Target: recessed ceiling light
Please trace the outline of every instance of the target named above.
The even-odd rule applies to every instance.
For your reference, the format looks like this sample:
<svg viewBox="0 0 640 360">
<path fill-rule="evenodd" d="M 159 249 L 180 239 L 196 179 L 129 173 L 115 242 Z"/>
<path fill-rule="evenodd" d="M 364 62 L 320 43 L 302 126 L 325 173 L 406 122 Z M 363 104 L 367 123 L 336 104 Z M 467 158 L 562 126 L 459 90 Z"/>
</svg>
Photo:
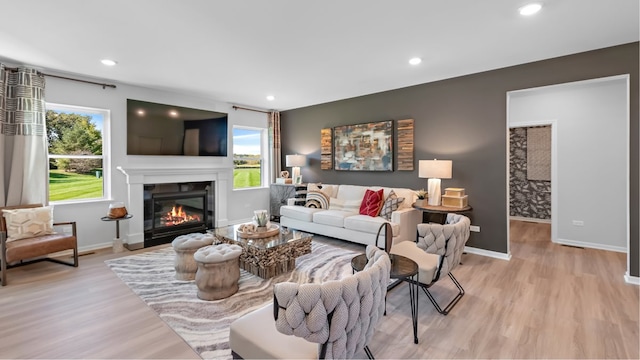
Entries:
<svg viewBox="0 0 640 360">
<path fill-rule="evenodd" d="M 412 65 L 417 65 L 421 63 L 422 62 L 421 58 L 417 57 L 416 57 L 409 59 L 409 63 Z"/>
<path fill-rule="evenodd" d="M 101 63 L 107 66 L 114 66 L 118 63 L 116 61 L 109 59 L 103 59 L 102 58 Z"/>
<path fill-rule="evenodd" d="M 267 95 L 269 96 L 266 96 L 266 98 L 268 101 L 272 101 L 275 100 L 275 96 L 271 95 Z"/>
<path fill-rule="evenodd" d="M 520 15 L 527 16 L 533 15 L 540 11 L 542 7 L 542 3 L 532 3 L 524 6 L 518 9 Z"/>
</svg>

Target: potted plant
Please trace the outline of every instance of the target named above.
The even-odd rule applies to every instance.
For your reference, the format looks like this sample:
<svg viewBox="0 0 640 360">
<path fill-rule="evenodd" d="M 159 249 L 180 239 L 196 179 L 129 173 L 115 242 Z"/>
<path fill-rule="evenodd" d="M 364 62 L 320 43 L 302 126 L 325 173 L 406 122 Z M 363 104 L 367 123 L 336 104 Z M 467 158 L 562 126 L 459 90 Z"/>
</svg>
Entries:
<svg viewBox="0 0 640 360">
<path fill-rule="evenodd" d="M 416 194 L 418 199 L 416 200 L 415 205 L 420 207 L 424 206 L 428 204 L 428 192 L 423 189 L 422 189 L 415 191 Z"/>
</svg>

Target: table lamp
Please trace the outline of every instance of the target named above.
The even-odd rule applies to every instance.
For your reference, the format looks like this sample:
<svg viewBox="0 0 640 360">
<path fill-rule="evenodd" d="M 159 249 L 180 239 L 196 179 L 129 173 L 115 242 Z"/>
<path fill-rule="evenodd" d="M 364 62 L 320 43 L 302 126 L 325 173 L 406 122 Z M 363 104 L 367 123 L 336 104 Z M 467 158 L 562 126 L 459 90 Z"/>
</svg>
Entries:
<svg viewBox="0 0 640 360">
<path fill-rule="evenodd" d="M 450 179 L 452 175 L 452 160 L 419 160 L 419 178 L 428 178 L 428 204 L 434 206 L 439 206 L 441 201 L 441 179 Z"/>
<path fill-rule="evenodd" d="M 295 154 L 297 155 L 286 155 L 286 167 L 292 167 L 292 178 L 294 184 L 301 184 L 302 180 L 300 172 L 300 167 L 306 165 L 306 155 L 301 155 Z"/>
</svg>

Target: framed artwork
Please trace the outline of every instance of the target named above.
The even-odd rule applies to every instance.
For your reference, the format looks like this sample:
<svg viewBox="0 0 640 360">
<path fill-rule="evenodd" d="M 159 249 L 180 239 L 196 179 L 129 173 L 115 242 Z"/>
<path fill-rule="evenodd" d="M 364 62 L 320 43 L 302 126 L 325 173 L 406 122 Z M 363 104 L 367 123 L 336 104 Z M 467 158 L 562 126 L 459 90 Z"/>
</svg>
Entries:
<svg viewBox="0 0 640 360">
<path fill-rule="evenodd" d="M 332 159 L 333 161 L 332 150 L 332 128 L 326 128 L 321 130 L 321 170 L 331 170 L 333 167 Z"/>
<path fill-rule="evenodd" d="M 393 161 L 394 157 L 393 150 L 393 120 L 376 122 L 361 124 L 340 126 L 334 127 L 334 169 L 345 171 L 393 171 L 394 167 Z"/>
</svg>

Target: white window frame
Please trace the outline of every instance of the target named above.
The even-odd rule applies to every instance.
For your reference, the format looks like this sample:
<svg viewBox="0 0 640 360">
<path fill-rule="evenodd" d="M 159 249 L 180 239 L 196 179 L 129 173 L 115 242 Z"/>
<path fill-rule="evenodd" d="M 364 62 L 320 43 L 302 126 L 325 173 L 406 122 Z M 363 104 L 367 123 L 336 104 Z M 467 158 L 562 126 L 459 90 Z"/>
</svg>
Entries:
<svg viewBox="0 0 640 360">
<path fill-rule="evenodd" d="M 110 110 L 90 107 L 52 103 L 46 102 L 45 111 L 51 110 L 56 111 L 83 113 L 92 113 L 101 114 L 103 118 L 102 141 L 102 155 L 52 155 L 47 152 L 47 159 L 64 158 L 70 158 L 102 159 L 103 196 L 101 198 L 81 199 L 75 199 L 54 201 L 50 201 L 51 204 L 64 204 L 77 203 L 98 202 L 112 199 L 111 186 L 111 151 L 110 128 Z M 47 160 L 47 173 L 48 171 L 48 162 Z"/>
<path fill-rule="evenodd" d="M 233 129 L 238 129 L 258 131 L 260 132 L 260 162 L 261 166 L 260 169 L 261 179 L 261 185 L 256 187 L 236 188 L 233 185 L 233 191 L 239 191 L 259 189 L 265 188 L 269 188 L 269 176 L 268 172 L 269 166 L 269 159 L 268 138 L 267 129 L 265 128 L 248 126 L 236 125 L 232 125 L 232 139 L 234 138 L 233 133 Z M 232 147 L 232 164 L 234 163 L 235 157 L 235 142 L 233 142 Z M 235 170 L 235 165 L 233 165 L 233 170 Z"/>
</svg>

